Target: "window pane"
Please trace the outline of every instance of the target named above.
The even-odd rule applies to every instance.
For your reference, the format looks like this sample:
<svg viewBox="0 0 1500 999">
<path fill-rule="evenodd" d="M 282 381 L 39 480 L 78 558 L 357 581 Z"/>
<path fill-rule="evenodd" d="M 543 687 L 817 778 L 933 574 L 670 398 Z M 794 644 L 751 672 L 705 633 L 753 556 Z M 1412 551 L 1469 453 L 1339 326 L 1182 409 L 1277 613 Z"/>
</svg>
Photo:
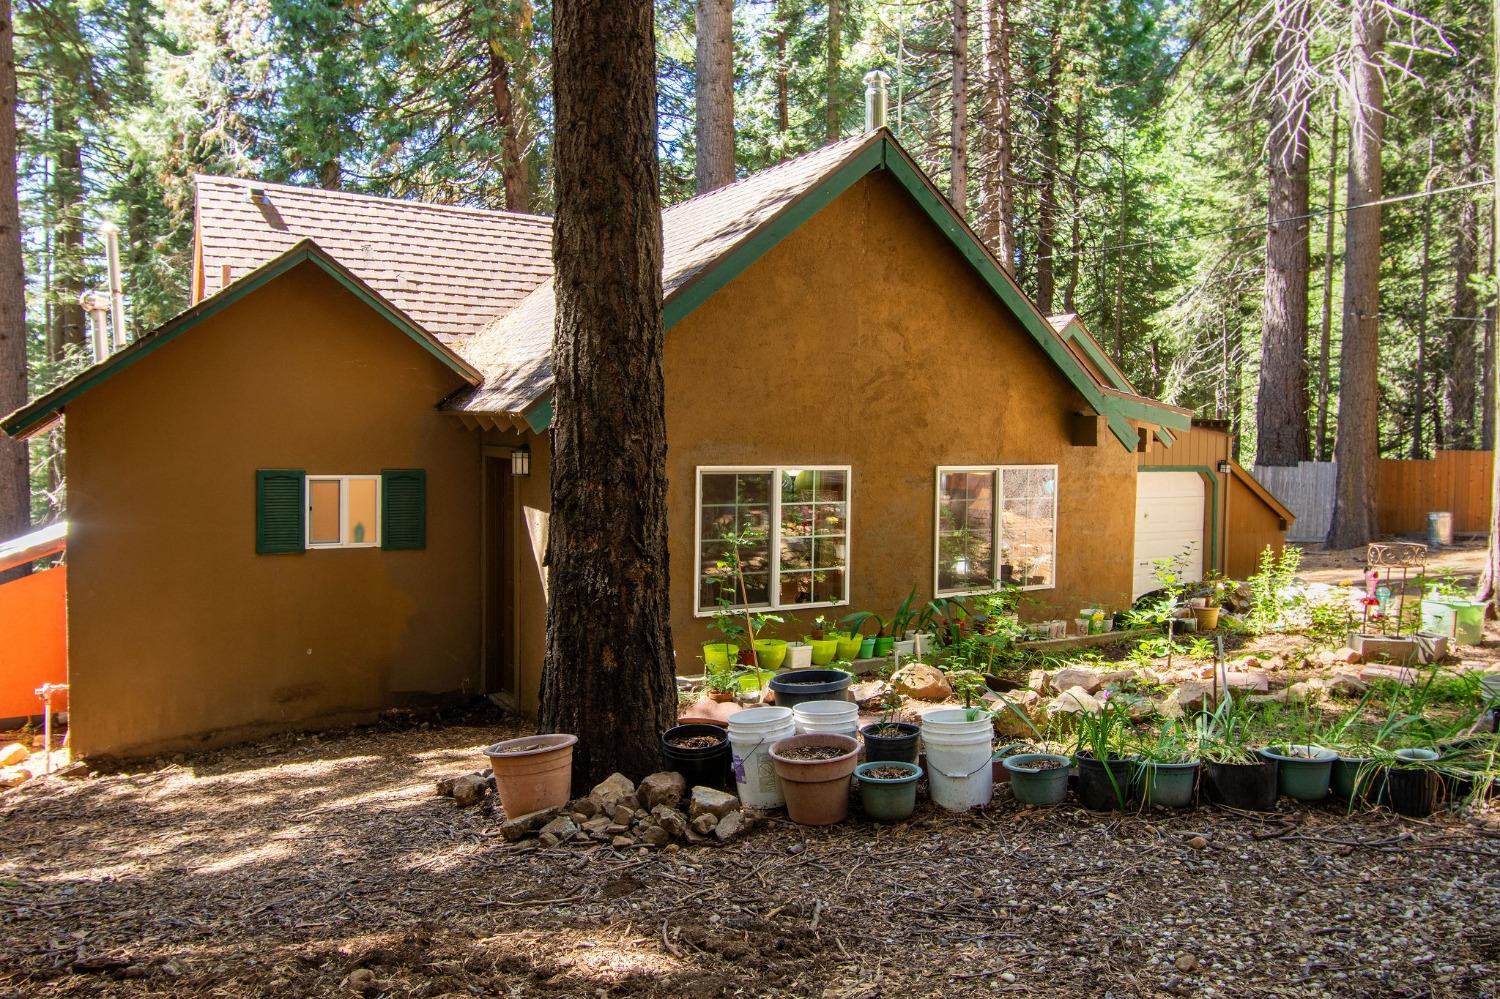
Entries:
<svg viewBox="0 0 1500 999">
<path fill-rule="evenodd" d="M 841 570 L 814 573 L 813 598 L 814 602 L 839 602 L 845 599 L 845 572 Z"/>
<path fill-rule="evenodd" d="M 992 586 L 995 574 L 993 554 L 994 520 L 994 473 L 986 471 L 972 472 L 942 472 L 939 479 L 938 510 L 938 589 L 943 590 L 985 589 Z"/>
<path fill-rule="evenodd" d="M 784 538 L 781 547 L 781 566 L 783 570 L 799 570 L 812 568 L 812 542 L 807 539 L 793 539 L 789 540 Z"/>
<path fill-rule="evenodd" d="M 789 572 L 783 569 L 780 578 L 780 601 L 782 605 L 791 605 L 808 603 L 813 601 L 813 574 L 809 572 Z"/>
<path fill-rule="evenodd" d="M 814 507 L 811 503 L 793 504 L 784 502 L 782 506 L 782 537 L 793 536 L 805 537 L 813 534 Z"/>
<path fill-rule="evenodd" d="M 348 544 L 374 544 L 378 541 L 377 526 L 377 512 L 378 480 L 366 478 L 349 480 L 349 522 L 346 526 L 344 542 Z"/>
<path fill-rule="evenodd" d="M 1046 587 L 1055 585 L 1055 532 L 1056 474 L 1051 468 L 1002 469 L 1002 494 L 1004 498 L 1002 520 L 1002 577 L 1021 586 Z"/>
<path fill-rule="evenodd" d="M 767 604 L 770 598 L 768 587 L 770 556 L 769 539 L 772 527 L 771 493 L 773 477 L 771 472 L 709 472 L 700 474 L 702 503 L 698 526 L 701 556 L 698 568 L 699 608 L 706 609 L 717 607 L 721 596 L 736 606 L 743 604 L 733 570 L 736 553 L 740 559 L 751 604 Z"/>
<path fill-rule="evenodd" d="M 338 544 L 340 540 L 340 481 L 336 479 L 309 479 L 309 543 L 314 544 Z"/>
<path fill-rule="evenodd" d="M 781 476 L 781 499 L 783 504 L 809 502 L 814 500 L 817 474 L 814 470 L 798 469 L 783 469 Z"/>
</svg>

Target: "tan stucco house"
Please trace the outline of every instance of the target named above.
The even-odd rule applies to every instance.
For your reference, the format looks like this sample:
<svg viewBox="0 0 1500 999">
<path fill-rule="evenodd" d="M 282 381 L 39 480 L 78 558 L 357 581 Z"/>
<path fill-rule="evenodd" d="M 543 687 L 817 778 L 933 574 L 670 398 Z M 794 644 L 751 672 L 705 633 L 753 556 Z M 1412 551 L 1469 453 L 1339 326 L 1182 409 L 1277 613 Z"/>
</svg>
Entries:
<svg viewBox="0 0 1500 999">
<path fill-rule="evenodd" d="M 134 755 L 361 717 L 386 706 L 482 692 L 534 711 L 544 644 L 552 323 L 550 219 L 199 176 L 191 308 L 3 421 L 4 431 L 23 438 L 67 416 L 70 676 L 74 752 Z M 672 623 L 679 673 L 695 674 L 716 592 L 710 575 L 726 530 L 758 524 L 768 537 L 753 559 L 751 598 L 805 624 L 823 607 L 891 612 L 915 584 L 920 596 L 985 591 L 1006 580 L 1028 588 L 1028 616 L 1066 616 L 1085 603 L 1123 607 L 1131 600 L 1138 450 L 1189 428 L 1189 413 L 1139 395 L 1081 325 L 1042 316 L 885 129 L 830 145 L 663 212 Z"/>
</svg>

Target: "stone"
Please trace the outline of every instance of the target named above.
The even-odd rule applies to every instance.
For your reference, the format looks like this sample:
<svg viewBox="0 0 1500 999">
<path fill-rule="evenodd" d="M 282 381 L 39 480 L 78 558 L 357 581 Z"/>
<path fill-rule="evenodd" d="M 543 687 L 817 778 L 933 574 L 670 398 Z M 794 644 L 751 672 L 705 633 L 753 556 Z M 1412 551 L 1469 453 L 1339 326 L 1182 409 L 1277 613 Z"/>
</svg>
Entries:
<svg viewBox="0 0 1500 999">
<path fill-rule="evenodd" d="M 687 817 L 677 809 L 664 805 L 658 805 L 652 809 L 651 815 L 654 820 L 674 838 L 680 838 L 685 834 L 688 824 Z"/>
<path fill-rule="evenodd" d="M 880 680 L 873 680 L 852 684 L 849 689 L 849 695 L 858 705 L 862 710 L 871 711 L 880 710 L 890 689 L 886 683 Z"/>
<path fill-rule="evenodd" d="M 552 848 L 557 846 L 562 841 L 555 834 L 544 832 L 538 838 L 538 842 L 542 848 Z"/>
<path fill-rule="evenodd" d="M 1082 688 L 1088 695 L 1097 692 L 1104 684 L 1104 678 L 1094 670 L 1076 667 L 1067 667 L 1058 670 L 1050 676 L 1050 682 L 1053 689 L 1063 692 L 1075 687 Z"/>
<path fill-rule="evenodd" d="M 376 975 L 372 970 L 365 968 L 358 968 L 349 973 L 347 980 L 347 985 L 350 990 L 361 995 L 376 995 L 380 990 L 380 984 Z"/>
<path fill-rule="evenodd" d="M 1022 738 L 1035 737 L 1034 726 L 1031 720 L 1038 710 L 1041 696 L 1035 691 L 1028 689 L 1011 692 L 998 699 L 992 707 L 995 729 L 998 735 L 1010 737 Z"/>
<path fill-rule="evenodd" d="M 1208 843 L 1205 837 L 1198 835 L 1189 839 L 1187 845 L 1194 850 L 1202 851 L 1207 847 Z"/>
<path fill-rule="evenodd" d="M 675 806 L 683 797 L 686 791 L 685 779 L 682 774 L 671 771 L 652 773 L 642 780 L 636 792 L 642 806 L 648 809 L 654 809 L 659 806 Z"/>
<path fill-rule="evenodd" d="M 1048 675 L 1046 671 L 1042 670 L 1033 670 L 1029 672 L 1027 684 L 1028 689 L 1035 691 L 1039 693 L 1047 689 L 1048 679 Z"/>
<path fill-rule="evenodd" d="M 19 743 L 11 743 L 0 749 L 0 766 L 12 766 L 23 762 L 29 758 L 31 754 L 30 749 Z"/>
<path fill-rule="evenodd" d="M 501 824 L 500 831 L 503 838 L 509 842 L 517 841 L 540 829 L 559 815 L 560 809 L 550 808 L 528 813 L 508 819 Z"/>
<path fill-rule="evenodd" d="M 690 815 L 695 818 L 705 814 L 712 814 L 716 820 L 739 808 L 741 803 L 735 795 L 704 786 L 695 786 L 691 792 Z"/>
<path fill-rule="evenodd" d="M 1357 673 L 1349 672 L 1336 672 L 1328 682 L 1328 689 L 1347 695 L 1361 696 L 1368 691 L 1368 685 Z"/>
<path fill-rule="evenodd" d="M 1251 705 L 1278 704 L 1286 704 L 1289 696 L 1289 688 L 1273 691 L 1266 694 L 1253 694 L 1246 697 L 1246 702 Z"/>
<path fill-rule="evenodd" d="M 1359 671 L 1359 678 L 1367 683 L 1377 680 L 1388 680 L 1407 686 L 1414 684 L 1418 676 L 1417 671 L 1405 667 L 1383 664 L 1369 664 Z"/>
<path fill-rule="evenodd" d="M 728 842 L 751 827 L 751 822 L 744 811 L 737 810 L 730 813 L 720 820 L 714 830 L 714 834 L 720 842 Z"/>
<path fill-rule="evenodd" d="M 638 811 L 642 810 L 641 802 L 636 794 L 632 793 L 620 799 L 619 804 L 624 806 L 634 811 Z"/>
<path fill-rule="evenodd" d="M 1215 705 L 1215 689 L 1212 683 L 1199 680 L 1190 680 L 1180 685 L 1175 691 L 1177 704 L 1185 711 L 1195 711 Z"/>
<path fill-rule="evenodd" d="M 609 816 L 603 815 L 597 815 L 580 824 L 581 828 L 590 833 L 602 831 L 612 824 L 612 820 Z"/>
<path fill-rule="evenodd" d="M 920 662 L 912 662 L 903 666 L 892 675 L 891 681 L 898 693 L 913 699 L 935 701 L 943 700 L 952 695 L 952 688 L 945 674 L 934 667 Z"/>
<path fill-rule="evenodd" d="M 1324 691 L 1324 685 L 1321 680 L 1313 679 L 1291 684 L 1285 691 L 1285 702 L 1289 704 L 1306 704 L 1315 702 L 1321 699 Z"/>
<path fill-rule="evenodd" d="M 652 824 L 645 827 L 641 832 L 640 837 L 643 842 L 653 846 L 663 846 L 671 839 L 668 832 L 660 826 Z"/>
<path fill-rule="evenodd" d="M 568 810 L 573 813 L 581 814 L 586 818 L 590 818 L 598 814 L 600 809 L 597 803 L 590 798 L 586 797 L 582 797 L 574 800 L 568 804 Z"/>
<path fill-rule="evenodd" d="M 705 723 L 725 726 L 731 716 L 743 708 L 735 701 L 717 702 L 706 697 L 678 710 L 678 723 Z"/>
<path fill-rule="evenodd" d="M 1182 717 L 1185 712 L 1180 702 L 1178 690 L 1173 689 L 1166 695 L 1155 702 L 1156 711 L 1163 719 L 1177 719 Z"/>
<path fill-rule="evenodd" d="M 613 836 L 610 841 L 612 846 L 618 848 L 627 848 L 634 847 L 637 842 L 632 836 L 622 834 Z"/>
<path fill-rule="evenodd" d="M 469 807 L 477 804 L 488 793 L 489 789 L 487 781 L 478 775 L 470 774 L 455 779 L 452 786 L 452 797 L 459 808 Z"/>
<path fill-rule="evenodd" d="M 1354 665 L 1362 663 L 1362 658 L 1356 650 L 1347 647 L 1343 647 L 1329 654 L 1329 658 L 1330 662 Z"/>
<path fill-rule="evenodd" d="M 1183 954 L 1176 957 L 1175 965 L 1180 973 L 1188 973 L 1197 969 L 1199 965 L 1197 958 L 1191 954 Z"/>
<path fill-rule="evenodd" d="M 1080 686 L 1075 686 L 1062 691 L 1049 702 L 1046 708 L 1047 713 L 1051 716 L 1062 714 L 1072 715 L 1098 712 L 1102 705 L 1086 690 Z"/>
<path fill-rule="evenodd" d="M 626 797 L 634 795 L 636 790 L 635 784 L 622 774 L 617 772 L 612 774 L 593 788 L 588 795 L 599 807 L 601 811 L 608 811 Z"/>
<path fill-rule="evenodd" d="M 693 842 L 693 835 L 706 836 L 713 833 L 718 821 L 718 817 L 710 813 L 703 813 L 692 817 L 687 838 L 689 842 Z"/>
<path fill-rule="evenodd" d="M 580 831 L 569 816 L 564 815 L 553 819 L 541 828 L 541 838 L 553 837 L 555 841 L 560 842 L 569 839 Z"/>
<path fill-rule="evenodd" d="M 456 778 L 445 778 L 436 782 L 435 789 L 435 796 L 442 797 L 453 797 L 453 786 Z"/>
<path fill-rule="evenodd" d="M 616 824 L 628 824 L 635 819 L 635 810 L 624 804 L 617 804 L 607 811 L 609 815 Z"/>
<path fill-rule="evenodd" d="M 1269 678 L 1265 673 L 1258 670 L 1250 671 L 1226 671 L 1225 676 L 1225 681 L 1228 687 L 1234 690 L 1258 693 L 1266 693 L 1269 689 Z"/>
</svg>

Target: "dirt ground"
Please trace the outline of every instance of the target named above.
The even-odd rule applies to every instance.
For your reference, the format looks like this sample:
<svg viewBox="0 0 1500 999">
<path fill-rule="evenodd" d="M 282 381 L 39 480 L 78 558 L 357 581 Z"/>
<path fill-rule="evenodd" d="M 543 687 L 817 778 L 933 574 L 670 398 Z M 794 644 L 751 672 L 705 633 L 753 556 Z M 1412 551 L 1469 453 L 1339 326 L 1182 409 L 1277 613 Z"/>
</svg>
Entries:
<svg viewBox="0 0 1500 999">
<path fill-rule="evenodd" d="M 859 819 L 830 830 L 808 830 L 774 819 L 735 845 L 667 853 L 516 850 L 498 836 L 498 820 L 433 796 L 433 781 L 480 765 L 479 747 L 519 730 L 503 723 L 295 737 L 189 759 L 154 771 L 35 781 L 0 797 L 0 996 L 350 996 L 356 984 L 369 996 L 1116 996 L 1491 996 L 1500 964 L 1500 822 L 1494 815 L 1420 822 L 1379 815 L 1347 817 L 1331 804 L 1262 817 L 1203 810 L 1171 816 L 1097 816 L 1068 805 L 1052 811 L 1020 810 L 1003 790 L 988 810 L 957 817 L 923 806 L 912 822 L 881 829 Z"/>
<path fill-rule="evenodd" d="M 1318 545 L 1299 545 L 1302 551 L 1301 571 L 1297 574 L 1306 581 L 1332 584 L 1359 584 L 1366 559 L 1366 547 L 1329 551 Z M 1461 539 L 1456 544 L 1429 551 L 1428 572 L 1446 571 L 1471 584 L 1477 581 L 1484 568 L 1487 550 L 1485 540 Z"/>
</svg>

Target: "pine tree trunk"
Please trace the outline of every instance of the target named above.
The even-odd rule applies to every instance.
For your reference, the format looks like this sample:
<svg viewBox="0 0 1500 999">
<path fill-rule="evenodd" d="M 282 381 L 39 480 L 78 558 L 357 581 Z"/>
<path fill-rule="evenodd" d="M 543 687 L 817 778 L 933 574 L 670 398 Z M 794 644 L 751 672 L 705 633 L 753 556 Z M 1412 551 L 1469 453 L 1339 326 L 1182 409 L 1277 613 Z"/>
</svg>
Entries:
<svg viewBox="0 0 1500 999">
<path fill-rule="evenodd" d="M 1035 267 L 1036 304 L 1044 315 L 1052 313 L 1055 290 L 1054 266 L 1055 250 L 1057 167 L 1058 157 L 1058 92 L 1062 56 L 1061 39 L 1056 37 L 1052 40 L 1045 85 L 1041 130 L 1042 151 L 1039 182 L 1037 236 Z"/>
<path fill-rule="evenodd" d="M 1345 268 L 1339 409 L 1335 456 L 1338 464 L 1333 515 L 1327 544 L 1333 550 L 1364 546 L 1377 537 L 1375 498 L 1379 442 L 1378 342 L 1381 208 L 1376 204 L 1382 196 L 1383 84 L 1379 68 L 1387 27 L 1385 10 L 1378 0 L 1355 0 L 1353 18 L 1351 128 L 1345 244 Z"/>
<path fill-rule="evenodd" d="M 1307 46 L 1308 0 L 1282 0 L 1276 15 L 1282 27 L 1276 43 L 1269 150 L 1269 186 L 1260 381 L 1257 397 L 1257 464 L 1287 466 L 1308 458 L 1307 323 L 1310 226 L 1306 218 L 1309 201 L 1309 86 L 1303 71 Z"/>
<path fill-rule="evenodd" d="M 1476 390 L 1480 381 L 1478 349 L 1479 307 L 1472 281 L 1477 264 L 1479 241 L 1479 200 L 1474 191 L 1459 194 L 1456 224 L 1454 228 L 1452 257 L 1454 274 L 1452 317 L 1448 324 L 1451 360 L 1444 386 L 1445 431 L 1443 444 L 1450 449 L 1472 449 L 1477 445 L 1475 431 Z M 1461 162 L 1458 183 L 1472 183 L 1480 178 L 1479 109 L 1471 105 L 1461 125 Z"/>
<path fill-rule="evenodd" d="M 968 117 L 967 113 L 968 95 L 968 0 L 953 0 L 952 7 L 953 47 L 952 57 L 950 155 L 950 200 L 961 216 L 967 218 L 968 172 Z"/>
<path fill-rule="evenodd" d="M 1500 615 L 1500 459 L 1492 462 L 1492 488 L 1487 563 L 1478 591 L 1478 599 L 1490 601 L 1486 616 L 1493 617 Z M 1500 273 L 1500 257 L 1496 249 L 1500 244 L 1500 71 L 1492 74 L 1491 126 L 1492 146 L 1492 224 L 1491 273 Z M 1500 53 L 1500 0 L 1492 0 L 1491 9 L 1492 35 L 1492 52 Z M 1491 390 L 1491 426 L 1500 430 L 1500 391 Z M 1492 385 L 1500 385 L 1500 350 L 1491 352 L 1489 359 L 1491 370 L 1490 380 Z"/>
<path fill-rule="evenodd" d="M 1080 185 L 1084 149 L 1085 123 L 1082 87 L 1078 89 L 1073 108 L 1073 154 L 1072 165 L 1068 178 L 1068 192 L 1071 211 L 1070 232 L 1070 255 L 1067 281 L 1064 291 L 1064 312 L 1077 313 L 1076 295 L 1079 286 L 1082 251 L 1082 228 L 1083 210 Z"/>
<path fill-rule="evenodd" d="M 489 79 L 497 129 L 501 140 L 502 168 L 506 210 L 523 214 L 530 210 L 528 176 L 511 81 L 511 68 L 499 39 L 488 42 L 489 58 Z"/>
<path fill-rule="evenodd" d="M 775 36 L 777 59 L 776 72 L 777 120 L 777 132 L 782 133 L 789 131 L 789 70 L 787 49 L 789 32 L 784 0 L 777 0 L 776 13 L 776 31 Z"/>
<path fill-rule="evenodd" d="M 697 9 L 695 84 L 696 110 L 696 191 L 701 194 L 734 182 L 733 0 L 698 0 Z"/>
<path fill-rule="evenodd" d="M 1013 274 L 1015 265 L 1013 142 L 1010 94 L 1012 87 L 1011 74 L 1009 0 L 984 0 L 982 39 L 985 71 L 984 86 L 984 108 L 981 134 L 986 157 L 982 172 L 979 193 L 980 235 L 1007 271 Z"/>
<path fill-rule="evenodd" d="M 1316 460 L 1329 461 L 1328 420 L 1331 391 L 1330 363 L 1335 239 L 1334 234 L 1336 216 L 1333 211 L 1336 195 L 1339 152 L 1339 113 L 1338 90 L 1334 89 L 1333 94 L 1330 133 L 1329 163 L 1325 201 L 1327 212 L 1324 222 L 1324 263 L 1321 322 L 1320 328 L 1316 437 Z"/>
<path fill-rule="evenodd" d="M 669 619 L 661 264 L 662 252 L 656 136 L 656 63 L 651 0 L 558 0 L 554 9 L 555 78 L 555 379 L 548 564 L 550 592 L 540 711 L 541 730 L 577 733 L 573 784 L 581 790 L 617 770 L 637 779 L 659 767 L 658 734 L 675 722 L 676 696 Z"/>
<path fill-rule="evenodd" d="M 1432 138 L 1429 132 L 1428 170 L 1425 188 L 1430 196 L 1422 201 L 1422 235 L 1419 256 L 1419 280 L 1417 330 L 1414 379 L 1414 387 L 1412 395 L 1409 457 L 1413 460 L 1424 458 L 1423 413 L 1428 398 L 1427 365 L 1429 307 L 1431 280 L 1432 204 L 1430 194 L 1435 174 L 1432 168 L 1434 150 Z"/>
<path fill-rule="evenodd" d="M 840 104 L 840 85 L 843 29 L 842 18 L 843 0 L 828 0 L 826 30 L 826 118 L 825 137 L 828 142 L 836 141 L 841 137 L 842 111 Z"/>
<path fill-rule="evenodd" d="M 27 365 L 25 307 L 25 281 L 18 198 L 17 157 L 17 88 L 11 0 L 0 0 L 0 414 L 8 414 L 27 402 Z M 28 444 L 0 435 L 0 542 L 25 533 L 30 525 L 30 492 Z M 23 573 L 25 569 L 0 574 L 0 583 Z"/>
<path fill-rule="evenodd" d="M 54 288 L 57 330 L 56 339 L 61 351 L 71 347 L 86 347 L 88 340 L 85 315 L 80 300 L 85 288 L 87 272 L 83 225 L 84 203 L 83 154 L 79 121 L 66 104 L 69 98 L 66 93 L 54 93 L 52 115 L 56 153 L 54 176 L 55 236 Z"/>
</svg>

